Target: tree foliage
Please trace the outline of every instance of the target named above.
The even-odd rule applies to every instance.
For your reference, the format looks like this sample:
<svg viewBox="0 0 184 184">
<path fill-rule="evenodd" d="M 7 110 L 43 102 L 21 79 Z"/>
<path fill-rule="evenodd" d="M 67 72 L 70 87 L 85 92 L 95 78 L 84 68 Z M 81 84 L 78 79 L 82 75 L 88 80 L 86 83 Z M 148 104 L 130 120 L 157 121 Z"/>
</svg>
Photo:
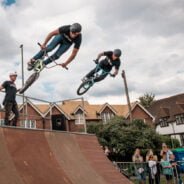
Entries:
<svg viewBox="0 0 184 184">
<path fill-rule="evenodd" d="M 151 93 L 149 93 L 151 94 L 148 93 L 144 94 L 145 95 L 139 97 L 139 100 L 140 104 L 146 108 L 151 107 L 149 106 L 153 103 L 155 96 L 155 95 Z"/>
<path fill-rule="evenodd" d="M 104 125 L 102 123 L 92 124 L 88 126 L 88 132 L 91 133 L 95 133 L 97 136 L 101 145 L 106 146 L 108 146 L 111 150 L 115 150 L 116 154 L 119 155 L 126 160 L 130 160 L 133 153 L 136 148 L 140 148 L 144 154 L 149 150 L 147 149 L 152 149 L 157 152 L 161 149 L 161 145 L 163 141 L 164 142 L 171 146 L 171 141 L 170 137 L 166 136 L 159 135 L 154 129 L 147 125 L 141 120 L 135 120 L 131 122 L 129 122 L 121 117 L 115 117 L 115 118 L 111 120 L 111 121 Z M 174 140 L 175 144 L 175 146 L 179 146 L 179 142 L 176 140 Z"/>
</svg>

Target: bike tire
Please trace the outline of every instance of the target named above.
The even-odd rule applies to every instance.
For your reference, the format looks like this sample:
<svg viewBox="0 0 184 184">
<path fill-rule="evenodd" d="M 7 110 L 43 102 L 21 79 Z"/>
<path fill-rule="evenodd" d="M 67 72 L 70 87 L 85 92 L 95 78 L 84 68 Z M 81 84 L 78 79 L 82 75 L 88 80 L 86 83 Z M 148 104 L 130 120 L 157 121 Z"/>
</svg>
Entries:
<svg viewBox="0 0 184 184">
<path fill-rule="evenodd" d="M 38 78 L 39 77 L 39 73 L 37 72 L 36 72 L 32 74 L 26 81 L 24 85 L 19 91 L 20 94 L 24 93 Z"/>
<path fill-rule="evenodd" d="M 78 95 L 82 95 L 88 91 L 92 86 L 93 84 L 91 80 L 87 80 L 83 82 L 82 82 L 78 89 L 77 88 L 77 93 Z"/>
</svg>

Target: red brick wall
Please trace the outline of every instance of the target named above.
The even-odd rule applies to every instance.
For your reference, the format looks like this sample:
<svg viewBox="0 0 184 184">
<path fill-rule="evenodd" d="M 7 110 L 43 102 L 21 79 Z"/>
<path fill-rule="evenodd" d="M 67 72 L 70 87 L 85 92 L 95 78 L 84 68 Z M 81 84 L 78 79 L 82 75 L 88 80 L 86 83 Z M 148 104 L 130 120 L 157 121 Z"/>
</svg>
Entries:
<svg viewBox="0 0 184 184">
<path fill-rule="evenodd" d="M 50 115 L 50 111 L 46 116 L 44 120 L 44 129 L 50 129 L 51 131 L 52 127 L 52 117 Z"/>
<path fill-rule="evenodd" d="M 133 119 L 140 119 L 145 120 L 145 122 L 151 125 L 153 125 L 152 120 L 152 118 L 141 108 L 137 105 L 132 112 Z"/>
<path fill-rule="evenodd" d="M 62 113 L 55 107 L 53 107 L 52 110 L 52 115 L 58 115 Z"/>
<path fill-rule="evenodd" d="M 24 119 L 25 121 L 26 117 L 28 120 L 36 120 L 36 128 L 41 128 L 42 130 L 43 126 L 43 120 L 41 115 L 29 104 L 28 103 L 26 108 L 26 105 L 24 109 L 24 114 L 26 114 L 26 111 L 27 111 L 27 117 L 26 115 L 24 117 L 23 112 L 23 108 L 20 112 L 20 116 L 19 121 L 23 120 Z M 20 122 L 18 122 L 18 126 L 20 126 Z M 26 109 L 27 108 L 27 110 Z"/>
<path fill-rule="evenodd" d="M 74 132 L 84 132 L 84 125 L 82 124 L 77 124 L 76 126 L 75 121 L 76 120 L 70 120 L 68 121 L 69 125 L 69 131 Z"/>
<path fill-rule="evenodd" d="M 103 110 L 103 114 L 105 112 L 109 113 L 107 112 L 112 113 L 114 114 L 112 110 L 108 107 L 104 107 L 106 108 Z"/>
<path fill-rule="evenodd" d="M 0 119 L 4 119 L 5 115 L 4 111 L 0 111 Z"/>
</svg>

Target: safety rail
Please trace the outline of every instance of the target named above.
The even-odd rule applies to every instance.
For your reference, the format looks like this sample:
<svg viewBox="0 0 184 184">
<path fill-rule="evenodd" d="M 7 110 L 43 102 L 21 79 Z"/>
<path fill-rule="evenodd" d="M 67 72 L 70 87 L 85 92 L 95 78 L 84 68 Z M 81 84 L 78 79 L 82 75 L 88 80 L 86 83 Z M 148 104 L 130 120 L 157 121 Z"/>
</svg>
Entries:
<svg viewBox="0 0 184 184">
<path fill-rule="evenodd" d="M 156 166 L 157 170 L 157 173 L 152 177 L 149 166 L 148 167 L 148 162 L 137 163 L 133 162 L 113 162 L 116 168 L 124 175 L 135 183 L 140 182 L 141 178 L 143 181 L 143 183 L 160 183 L 158 184 L 166 183 L 166 178 L 163 172 L 163 167 L 161 166 L 161 162 L 157 162 Z M 170 182 L 174 184 L 183 184 L 184 178 L 184 161 L 177 161 L 176 164 L 172 164 L 172 162 L 171 161 L 172 167 L 172 175 L 171 180 Z M 153 180 L 151 181 L 150 182 L 150 177 Z M 155 180 L 155 182 L 152 181 Z"/>
</svg>

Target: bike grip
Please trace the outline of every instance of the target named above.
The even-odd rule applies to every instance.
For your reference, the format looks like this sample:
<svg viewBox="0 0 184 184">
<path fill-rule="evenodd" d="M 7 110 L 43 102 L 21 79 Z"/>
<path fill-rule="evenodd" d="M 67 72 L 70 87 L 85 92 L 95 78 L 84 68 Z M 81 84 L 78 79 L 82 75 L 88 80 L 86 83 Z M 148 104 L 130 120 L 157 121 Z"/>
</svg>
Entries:
<svg viewBox="0 0 184 184">
<path fill-rule="evenodd" d="M 41 47 L 41 44 L 38 42 L 37 44 Z"/>
<path fill-rule="evenodd" d="M 114 78 L 116 76 L 114 74 L 110 74 L 110 76 Z"/>
<path fill-rule="evenodd" d="M 92 60 L 96 63 L 94 64 L 98 64 L 99 63 L 98 59 L 96 59 Z"/>
</svg>

